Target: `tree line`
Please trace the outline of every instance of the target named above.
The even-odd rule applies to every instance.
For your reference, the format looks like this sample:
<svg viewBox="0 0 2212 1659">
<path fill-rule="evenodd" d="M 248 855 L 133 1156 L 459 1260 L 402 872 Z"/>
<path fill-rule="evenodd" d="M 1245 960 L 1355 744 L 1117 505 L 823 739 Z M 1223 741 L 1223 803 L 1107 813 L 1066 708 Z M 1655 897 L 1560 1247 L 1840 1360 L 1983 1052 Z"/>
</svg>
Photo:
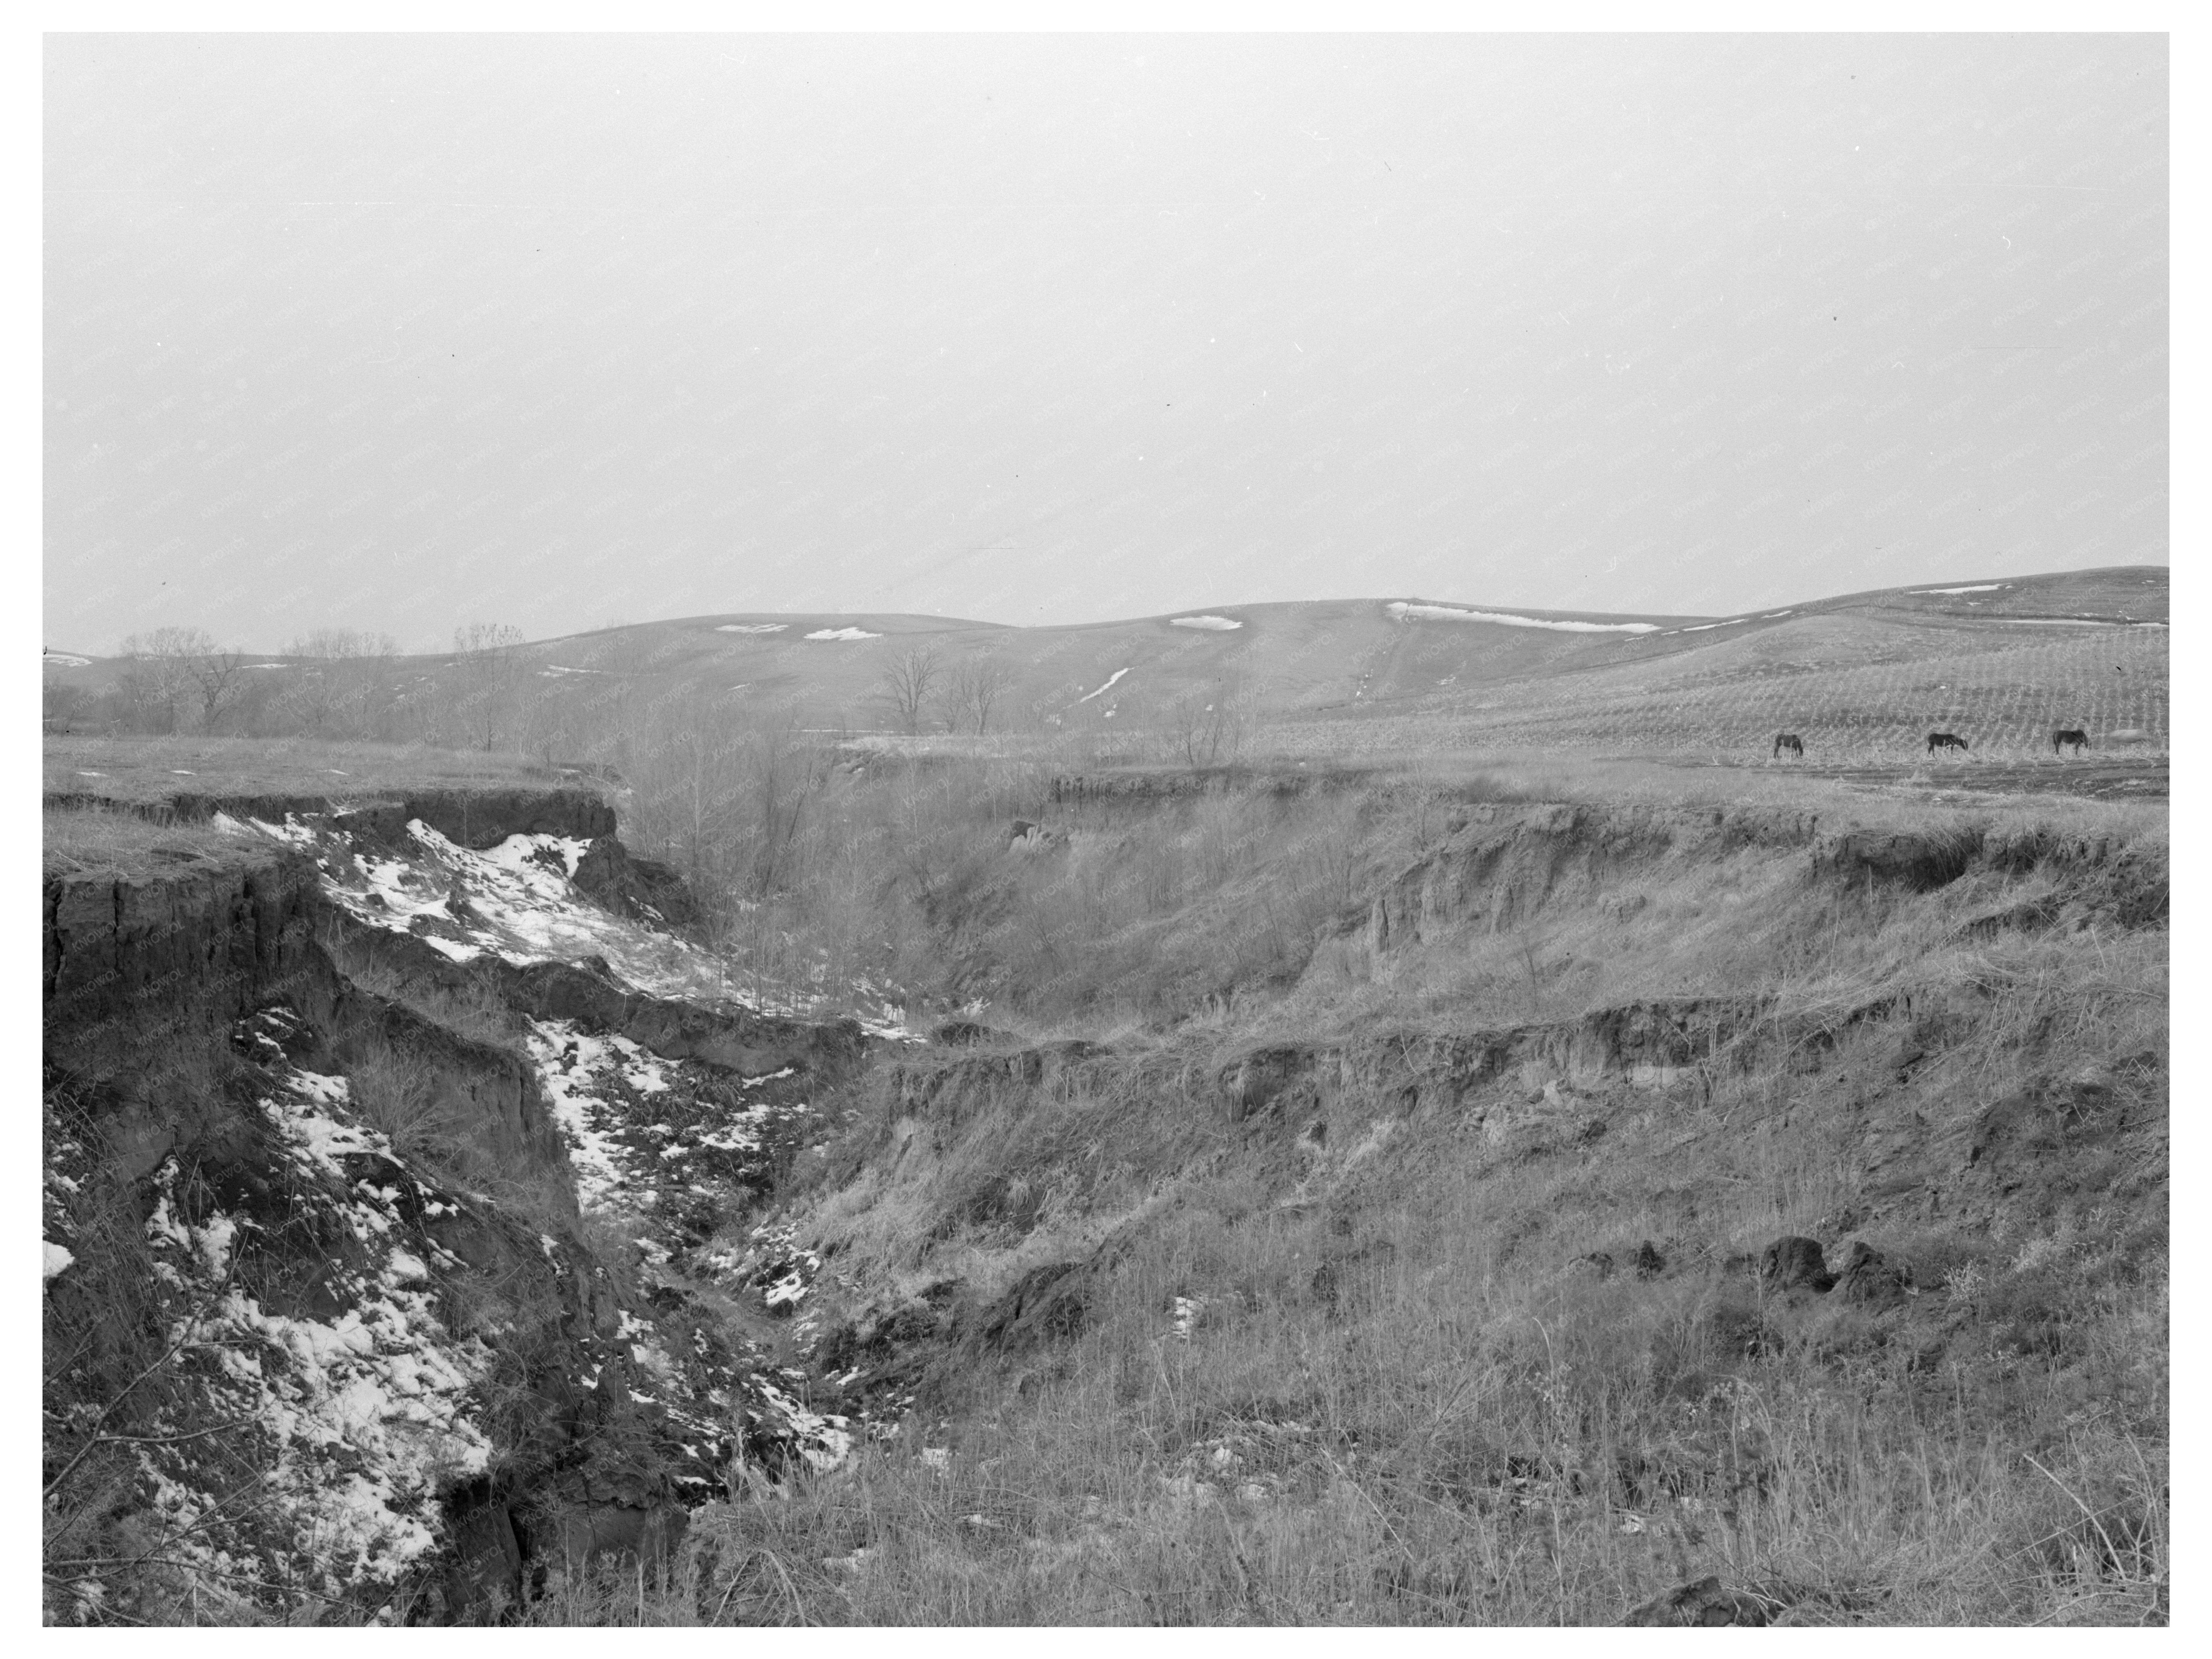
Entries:
<svg viewBox="0 0 2212 1659">
<path fill-rule="evenodd" d="M 122 666 L 110 686 L 93 690 L 49 676 L 43 692 L 46 730 L 162 735 L 294 736 L 489 749 L 514 746 L 526 726 L 528 665 L 520 659 L 521 630 L 507 625 L 476 623 L 455 630 L 453 659 L 445 669 L 404 658 L 389 635 L 346 629 L 317 629 L 289 643 L 278 659 L 257 659 L 198 628 L 165 627 L 131 635 L 121 643 Z"/>
</svg>

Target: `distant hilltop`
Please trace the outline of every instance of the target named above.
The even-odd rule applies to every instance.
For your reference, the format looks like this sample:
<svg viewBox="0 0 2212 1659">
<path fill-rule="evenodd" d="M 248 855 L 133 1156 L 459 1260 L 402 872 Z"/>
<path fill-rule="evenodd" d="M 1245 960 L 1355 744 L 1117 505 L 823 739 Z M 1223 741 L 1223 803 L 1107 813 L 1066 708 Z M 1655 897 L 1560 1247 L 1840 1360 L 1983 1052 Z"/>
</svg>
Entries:
<svg viewBox="0 0 2212 1659">
<path fill-rule="evenodd" d="M 907 613 L 725 613 L 631 624 L 529 642 L 510 635 L 494 652 L 364 658 L 239 656 L 237 708 L 338 704 L 333 686 L 376 681 L 419 705 L 480 694 L 489 665 L 513 695 L 593 698 L 622 682 L 703 699 L 734 716 L 775 708 L 828 730 L 995 733 L 1202 725 L 1228 708 L 1256 720 L 1455 721 L 1513 744 L 1540 743 L 1568 701 L 1612 700 L 1561 742 L 1638 744 L 1660 714 L 1669 745 L 1748 720 L 1905 726 L 1927 719 L 1975 720 L 1980 708 L 1942 665 L 1973 659 L 1991 675 L 1991 696 L 2016 684 L 2032 690 L 2018 719 L 2096 722 L 2112 689 L 2158 684 L 2156 708 L 2137 698 L 2110 712 L 2112 723 L 2163 731 L 2163 644 L 2171 586 L 2166 567 L 2141 566 L 2027 575 L 1948 578 L 1721 616 L 1562 611 L 1419 595 L 1210 606 L 1118 621 L 1039 628 Z M 46 651 L 50 729 L 111 729 L 126 681 L 158 678 L 159 663 Z M 1721 694 L 1716 685 L 1771 682 L 1805 695 Z M 2092 656 L 2115 685 L 2083 703 Z M 1814 696 L 1813 677 L 1840 675 L 1838 705 Z M 2139 641 L 2105 664 L 2104 637 Z"/>
</svg>

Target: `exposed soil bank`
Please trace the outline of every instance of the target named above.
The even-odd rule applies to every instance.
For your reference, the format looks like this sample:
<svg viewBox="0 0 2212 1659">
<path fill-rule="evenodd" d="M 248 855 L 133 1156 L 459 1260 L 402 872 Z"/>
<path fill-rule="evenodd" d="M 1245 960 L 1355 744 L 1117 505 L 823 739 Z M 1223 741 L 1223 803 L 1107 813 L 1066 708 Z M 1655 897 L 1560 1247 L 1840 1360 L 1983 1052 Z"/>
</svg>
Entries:
<svg viewBox="0 0 2212 1659">
<path fill-rule="evenodd" d="M 474 1620 L 518 1607 L 548 1568 L 613 1550 L 665 1553 L 682 1535 L 685 1515 L 744 1466 L 774 1477 L 837 1437 L 763 1379 L 725 1324 L 672 1270 L 645 1278 L 580 1209 L 570 1144 L 523 1033 L 531 1022 L 628 1043 L 653 1067 L 695 1062 L 730 1074 L 729 1109 L 746 1121 L 738 1079 L 801 1076 L 826 1091 L 860 1065 L 866 1042 L 853 1021 L 818 1024 L 636 993 L 600 963 L 480 961 L 467 973 L 419 937 L 368 928 L 326 897 L 314 857 L 245 832 L 234 842 L 143 857 L 151 873 L 49 866 L 43 896 L 49 1339 L 48 1518 L 82 1555 L 182 1529 L 173 1562 L 88 1579 L 71 1568 L 55 1617 L 98 1619 L 114 1594 L 155 1614 L 197 1575 L 220 1596 L 242 1562 L 254 1583 L 238 1611 L 412 1620 Z M 478 849 L 526 835 L 585 843 L 575 880 L 617 911 L 660 922 L 689 909 L 680 883 L 612 841 L 613 813 L 590 792 L 557 789 L 410 793 L 316 820 L 404 857 L 411 820 Z M 175 823 L 328 811 L 310 797 L 191 796 L 133 815 Z M 266 1498 L 225 1507 L 222 1483 L 238 1467 L 264 1470 Z M 163 1449 L 139 1471 L 125 1455 L 141 1441 Z M 332 1445 L 356 1472 L 317 1471 Z M 351 976 L 374 964 L 379 990 Z M 167 1333 L 198 1333 L 180 1352 Z"/>
</svg>

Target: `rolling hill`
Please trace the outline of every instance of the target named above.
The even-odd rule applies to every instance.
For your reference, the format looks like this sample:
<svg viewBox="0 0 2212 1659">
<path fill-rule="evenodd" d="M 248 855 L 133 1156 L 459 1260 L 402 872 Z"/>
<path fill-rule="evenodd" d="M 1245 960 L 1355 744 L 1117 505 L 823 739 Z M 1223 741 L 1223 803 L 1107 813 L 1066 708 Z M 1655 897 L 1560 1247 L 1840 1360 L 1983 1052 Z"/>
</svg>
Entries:
<svg viewBox="0 0 2212 1659">
<path fill-rule="evenodd" d="M 626 682 L 657 692 L 688 688 L 744 708 L 791 708 L 808 724 L 866 731 L 890 724 L 877 694 L 886 669 L 920 649 L 945 665 L 986 657 L 1008 672 L 993 729 L 1039 732 L 1118 720 L 1121 730 L 1156 720 L 1177 700 L 1233 699 L 1271 728 L 1270 745 L 1334 751 L 1462 746 L 1737 749 L 1792 729 L 1830 753 L 1887 753 L 1929 728 L 1958 729 L 1979 750 L 2035 748 L 2055 723 L 2133 732 L 2161 747 L 2166 734 L 2167 570 L 2158 566 L 1987 578 L 1834 596 L 1744 616 L 1698 617 L 1555 612 L 1412 597 L 1243 605 L 1074 626 L 1027 628 L 918 615 L 728 613 L 623 626 L 526 644 L 516 653 L 540 682 Z M 92 690 L 114 683 L 121 660 L 48 652 L 49 678 Z M 403 658 L 394 671 L 416 682 L 451 673 L 454 658 Z M 301 672 L 295 659 L 256 658 L 272 674 Z"/>
</svg>

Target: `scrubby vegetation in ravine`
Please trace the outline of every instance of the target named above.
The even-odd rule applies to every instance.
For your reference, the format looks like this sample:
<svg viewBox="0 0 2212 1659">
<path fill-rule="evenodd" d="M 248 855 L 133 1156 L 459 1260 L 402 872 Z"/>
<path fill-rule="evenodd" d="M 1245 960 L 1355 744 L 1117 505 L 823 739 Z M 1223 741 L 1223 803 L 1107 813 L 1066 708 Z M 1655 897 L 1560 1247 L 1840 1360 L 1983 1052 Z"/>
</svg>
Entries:
<svg viewBox="0 0 2212 1659">
<path fill-rule="evenodd" d="M 749 1617 L 985 1621 L 1604 1622 L 1713 1576 L 1723 1589 L 1684 1603 L 1746 1622 L 2157 1621 L 2166 1609 L 2166 953 L 2164 838 L 2148 814 L 2039 826 L 2032 812 L 1844 833 L 1774 814 L 1473 807 L 1271 995 L 1058 1042 L 1041 1018 L 960 1021 L 937 1051 L 878 1071 L 870 1110 L 786 1198 L 793 1237 L 816 1252 L 817 1358 L 853 1395 L 919 1387 L 910 1431 L 781 1505 L 716 1511 L 726 1561 L 774 1552 L 792 1584 L 740 1576 L 733 1601 Z M 1200 908 L 1162 935 L 1189 950 L 1215 915 Z"/>
<path fill-rule="evenodd" d="M 910 811 L 906 880 L 875 890 L 886 931 L 933 940 L 939 988 L 978 1000 L 927 1054 L 879 1064 L 854 1129 L 796 1170 L 781 1220 L 817 1262 L 795 1299 L 784 1256 L 776 1284 L 812 1321 L 794 1342 L 853 1401 L 915 1396 L 903 1431 L 783 1504 L 708 1511 L 683 1580 L 644 1616 L 970 1620 L 1600 1620 L 1717 1575 L 1736 1615 L 1805 1622 L 2160 1619 L 2165 1598 L 2165 841 L 2157 811 L 2043 799 L 1935 810 L 1825 789 L 1735 811 L 1708 799 L 1531 804 L 1478 775 L 1438 787 L 1064 804 L 1012 845 L 981 811 Z M 1757 1272 L 1768 1244 L 1809 1237 L 1823 1270 L 1796 1284 Z M 577 1593 L 547 1617 L 618 1616 Z"/>
<path fill-rule="evenodd" d="M 559 1481 L 515 1525 L 543 1567 L 519 1616 L 538 1622 L 2032 1623 L 2159 1623 L 2167 1605 L 2166 835 L 2155 809 L 2029 798 L 1960 808 L 1779 783 L 1736 806 L 1679 777 L 1613 799 L 1572 779 L 1466 772 L 1285 791 L 1055 793 L 1042 769 L 877 757 L 824 763 L 817 802 L 768 889 L 700 883 L 697 941 L 623 961 L 530 961 L 514 914 L 574 849 L 498 854 L 487 872 L 418 837 L 409 866 L 462 884 L 445 908 L 324 838 L 324 957 L 353 995 L 435 1023 L 488 1070 L 510 1056 L 568 1154 L 556 1184 L 477 1154 L 402 1041 L 374 1049 L 331 1000 L 301 1012 L 340 1036 L 287 1064 L 334 1077 L 405 1146 L 483 1206 L 585 1202 L 549 1235 L 620 1282 L 609 1336 L 671 1304 L 736 1365 L 723 1400 L 817 1429 L 811 1455 L 722 1456 L 712 1486 L 672 1498 L 689 1525 L 563 1552 Z M 890 1022 L 780 1079 L 744 1044 L 821 1016 L 857 980 L 856 1012 L 902 1001 L 912 1037 Z M 680 792 L 644 781 L 617 804 L 650 850 L 684 860 Z M 701 831 L 695 869 L 740 872 L 749 837 Z M 196 1211 L 180 1245 L 111 1222 L 118 1237 L 216 1261 Z M 793 1013 L 698 1012 L 759 986 Z M 163 1175 L 116 1148 L 104 1167 L 129 1170 L 141 1212 Z M 631 1361 L 624 1398 L 677 1397 Z M 345 1267 L 366 1285 L 394 1278 L 374 1251 Z"/>
</svg>

